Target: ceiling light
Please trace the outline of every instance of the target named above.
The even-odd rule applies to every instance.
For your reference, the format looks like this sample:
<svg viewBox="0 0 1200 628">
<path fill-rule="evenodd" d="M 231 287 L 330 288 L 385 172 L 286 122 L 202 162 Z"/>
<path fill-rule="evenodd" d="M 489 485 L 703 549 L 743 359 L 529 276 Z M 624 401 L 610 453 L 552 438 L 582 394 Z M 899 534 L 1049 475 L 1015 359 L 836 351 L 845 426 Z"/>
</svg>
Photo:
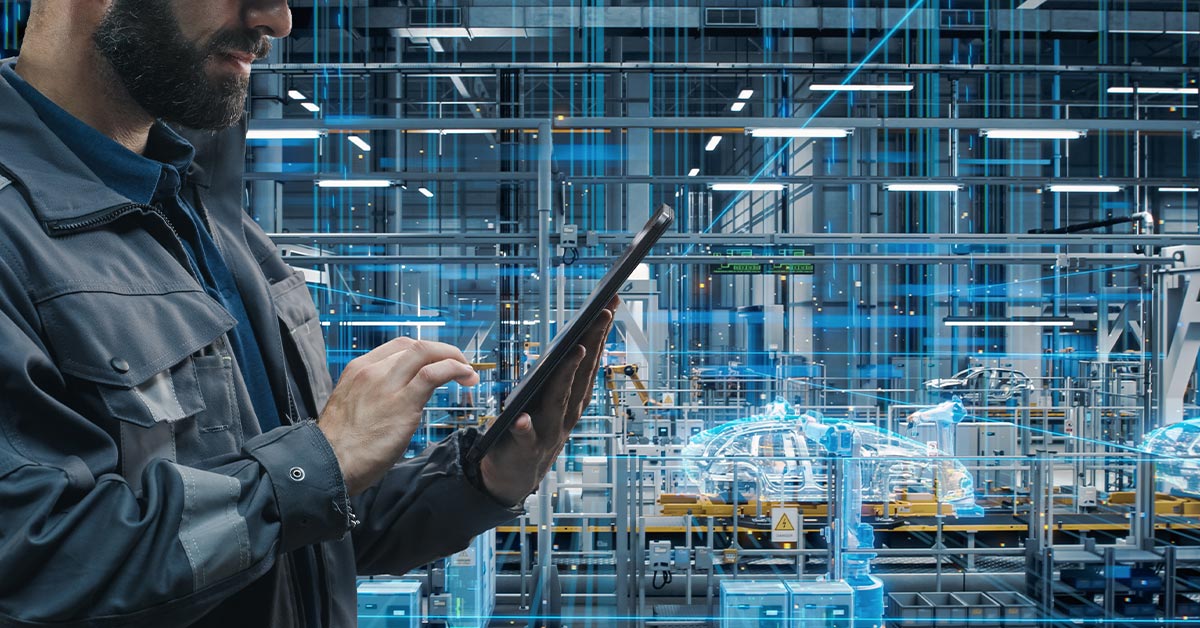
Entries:
<svg viewBox="0 0 1200 628">
<path fill-rule="evenodd" d="M 1120 192 L 1123 188 L 1118 185 L 1096 184 L 1085 184 L 1081 185 L 1075 184 L 1052 184 L 1048 186 L 1049 191 L 1057 193 L 1069 193 L 1073 192 L 1084 193 L 1109 193 Z"/>
<path fill-rule="evenodd" d="M 913 84 L 883 84 L 877 85 L 855 84 L 813 84 L 809 86 L 810 91 L 851 91 L 874 92 L 904 92 L 913 91 Z"/>
<path fill-rule="evenodd" d="M 325 188 L 386 188 L 391 186 L 392 182 L 387 180 L 355 179 L 353 180 L 321 180 L 317 181 L 318 187 Z"/>
<path fill-rule="evenodd" d="M 716 148 L 722 140 L 722 136 L 717 135 L 712 137 L 706 145 L 705 150 L 710 152 L 715 150 Z"/>
<path fill-rule="evenodd" d="M 393 321 L 383 320 L 356 320 L 354 321 L 341 321 L 337 323 L 342 326 L 355 327 L 443 327 L 448 323 L 444 321 L 395 320 Z M 324 321 L 320 324 L 327 327 L 332 324 L 328 321 Z"/>
<path fill-rule="evenodd" d="M 299 91 L 294 89 L 288 91 L 288 95 L 291 99 L 299 101 L 303 101 L 307 99 L 306 95 Z"/>
<path fill-rule="evenodd" d="M 747 103 L 743 101 L 737 101 L 731 105 L 731 111 L 735 112 L 739 112 L 743 110 Z"/>
<path fill-rule="evenodd" d="M 958 191 L 962 188 L 962 184 L 944 183 L 889 183 L 884 185 L 885 189 L 889 191 L 906 192 L 953 192 Z"/>
<path fill-rule="evenodd" d="M 844 138 L 852 133 L 850 129 L 827 128 L 791 128 L 782 127 L 778 128 L 755 128 L 748 131 L 754 137 L 785 138 Z"/>
<path fill-rule="evenodd" d="M 302 102 L 301 105 L 302 107 L 311 112 L 316 113 L 320 111 L 320 107 L 314 103 L 308 102 Z"/>
<path fill-rule="evenodd" d="M 445 50 L 439 39 L 435 38 L 430 38 L 428 41 L 431 49 L 435 52 L 439 53 L 443 53 Z"/>
<path fill-rule="evenodd" d="M 320 130 L 314 129 L 264 130 L 260 129 L 247 131 L 247 140 L 288 140 L 292 139 L 301 140 L 310 140 L 319 139 L 322 134 Z"/>
<path fill-rule="evenodd" d="M 689 172 L 687 176 L 689 177 L 693 177 L 697 176 L 700 172 L 700 168 L 692 168 Z"/>
<path fill-rule="evenodd" d="M 754 89 L 745 89 L 740 91 L 738 98 L 744 100 L 748 99 L 752 97 L 754 93 Z"/>
<path fill-rule="evenodd" d="M 1016 7 L 1017 9 L 1022 10 L 1036 9 L 1046 2 L 1046 0 L 1026 0 Z"/>
<path fill-rule="evenodd" d="M 350 135 L 347 140 L 359 147 L 363 152 L 370 152 L 372 149 L 371 145 L 364 140 L 360 137 L 356 135 Z"/>
<path fill-rule="evenodd" d="M 982 129 L 979 134 L 990 139 L 1035 139 L 1058 140 L 1073 140 L 1086 136 L 1086 131 L 1080 130 L 1050 129 Z"/>
<path fill-rule="evenodd" d="M 457 129 L 411 129 L 407 132 L 414 133 L 454 135 L 469 135 L 467 134 L 479 135 L 492 134 L 497 133 L 497 129 L 480 129 L 461 128 Z"/>
<path fill-rule="evenodd" d="M 1135 92 L 1139 94 L 1164 94 L 1195 95 L 1200 93 L 1200 88 L 1174 87 L 1139 87 L 1109 87 L 1106 93 L 1115 94 L 1130 94 Z"/>
<path fill-rule="evenodd" d="M 987 319 L 975 317 L 965 317 L 949 316 L 944 319 L 944 324 L 949 327 L 1069 327 L 1074 325 L 1074 320 L 1068 317 L 1052 317 L 1024 316 L 995 319 Z"/>
<path fill-rule="evenodd" d="M 419 187 L 418 192 L 428 198 L 431 198 L 435 195 L 431 191 L 424 187 Z"/>
<path fill-rule="evenodd" d="M 1167 193 L 1195 193 L 1200 192 L 1200 187 L 1160 187 L 1157 191 Z"/>
<path fill-rule="evenodd" d="M 785 189 L 784 184 L 774 183 L 711 183 L 710 188 L 715 191 L 781 191 Z"/>
</svg>

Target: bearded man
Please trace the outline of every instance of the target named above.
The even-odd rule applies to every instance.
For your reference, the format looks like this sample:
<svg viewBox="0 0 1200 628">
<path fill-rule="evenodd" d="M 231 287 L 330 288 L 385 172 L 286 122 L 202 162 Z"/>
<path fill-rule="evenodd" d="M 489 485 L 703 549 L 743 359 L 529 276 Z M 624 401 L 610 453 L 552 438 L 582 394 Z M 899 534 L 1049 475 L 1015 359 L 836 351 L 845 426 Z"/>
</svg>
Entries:
<svg viewBox="0 0 1200 628">
<path fill-rule="evenodd" d="M 412 459 L 400 461 L 434 389 L 452 381 L 471 386 L 479 380 L 460 351 L 449 345 L 398 338 L 351 362 L 333 388 L 315 308 L 304 284 L 241 206 L 245 106 L 251 65 L 292 28 L 285 0 L 35 0 L 20 57 L 0 62 L 0 401 L 0 626 L 167 626 L 340 627 L 355 625 L 355 574 L 399 573 L 464 548 L 473 536 L 514 517 L 560 450 L 588 400 L 611 311 L 596 324 L 545 394 L 478 465 L 464 456 L 479 433 L 463 430 Z"/>
</svg>

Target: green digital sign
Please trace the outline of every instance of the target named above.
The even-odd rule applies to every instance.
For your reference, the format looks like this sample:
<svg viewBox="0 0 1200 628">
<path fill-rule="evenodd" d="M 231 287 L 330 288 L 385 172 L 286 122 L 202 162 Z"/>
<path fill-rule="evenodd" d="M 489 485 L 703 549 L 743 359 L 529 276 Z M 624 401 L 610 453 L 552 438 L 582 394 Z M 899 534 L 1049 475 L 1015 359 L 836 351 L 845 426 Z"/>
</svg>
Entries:
<svg viewBox="0 0 1200 628">
<path fill-rule="evenodd" d="M 779 275 L 813 275 L 816 267 L 811 263 L 801 262 L 778 262 L 774 261 L 769 263 L 751 262 L 723 262 L 710 268 L 710 275 L 760 275 L 764 274 Z M 790 248 L 775 250 L 771 246 L 761 251 L 757 251 L 752 247 L 729 247 L 722 250 L 713 252 L 713 256 L 726 257 L 742 257 L 763 256 L 791 258 L 808 256 L 806 249 Z"/>
</svg>

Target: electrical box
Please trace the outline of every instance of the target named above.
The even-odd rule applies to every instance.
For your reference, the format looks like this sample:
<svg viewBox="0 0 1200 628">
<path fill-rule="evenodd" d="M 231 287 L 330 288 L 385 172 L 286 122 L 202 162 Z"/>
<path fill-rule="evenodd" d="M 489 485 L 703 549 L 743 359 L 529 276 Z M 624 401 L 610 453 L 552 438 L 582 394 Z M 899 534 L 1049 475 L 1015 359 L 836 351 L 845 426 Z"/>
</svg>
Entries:
<svg viewBox="0 0 1200 628">
<path fill-rule="evenodd" d="M 788 591 L 781 581 L 761 581 L 737 579 L 722 581 L 720 589 L 721 601 L 721 628 L 780 628 L 787 619 Z"/>
<path fill-rule="evenodd" d="M 670 541 L 649 541 L 649 561 L 651 571 L 670 571 L 672 559 L 673 554 L 672 549 L 672 545 Z"/>
<path fill-rule="evenodd" d="M 787 626 L 791 628 L 853 628 L 854 609 L 853 590 L 847 583 L 839 581 L 795 581 L 785 583 L 789 596 L 789 604 L 790 614 Z"/>
<path fill-rule="evenodd" d="M 496 591 L 495 544 L 495 530 L 492 529 L 474 539 L 466 549 L 447 558 L 445 565 L 446 594 L 450 597 L 446 611 L 446 623 L 449 628 L 482 628 L 487 626 L 489 617 L 494 611 Z"/>
<path fill-rule="evenodd" d="M 561 229 L 559 245 L 566 248 L 574 247 L 578 247 L 579 230 L 577 225 L 571 224 L 565 224 Z"/>
<path fill-rule="evenodd" d="M 360 582 L 357 591 L 357 613 L 359 628 L 419 628 L 421 621 L 421 582 L 407 580 L 372 580 Z"/>
<path fill-rule="evenodd" d="M 710 548 L 704 547 L 697 547 L 695 550 L 695 571 L 702 573 L 707 573 L 713 569 L 713 552 Z"/>
</svg>

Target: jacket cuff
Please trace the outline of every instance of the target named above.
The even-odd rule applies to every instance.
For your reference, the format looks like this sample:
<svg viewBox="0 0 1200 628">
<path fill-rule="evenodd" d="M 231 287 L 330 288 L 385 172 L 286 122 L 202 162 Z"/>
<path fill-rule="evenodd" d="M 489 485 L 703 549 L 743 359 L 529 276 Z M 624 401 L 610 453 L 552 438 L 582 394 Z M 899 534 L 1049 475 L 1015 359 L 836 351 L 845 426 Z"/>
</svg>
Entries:
<svg viewBox="0 0 1200 628">
<path fill-rule="evenodd" d="M 509 504 L 495 497 L 487 488 L 483 480 L 479 462 L 471 460 L 469 454 L 481 434 L 476 428 L 467 428 L 460 431 L 457 440 L 458 453 L 457 460 L 458 466 L 467 484 L 491 505 L 504 509 L 505 513 L 515 518 L 525 514 L 523 498 L 516 504 Z"/>
<path fill-rule="evenodd" d="M 343 537 L 352 526 L 352 515 L 343 476 L 335 455 L 326 438 L 314 422 L 308 421 L 294 425 L 277 428 L 247 442 L 245 450 L 260 463 L 267 474 L 273 487 L 282 530 L 279 552 L 289 552 L 300 547 Z"/>
</svg>

